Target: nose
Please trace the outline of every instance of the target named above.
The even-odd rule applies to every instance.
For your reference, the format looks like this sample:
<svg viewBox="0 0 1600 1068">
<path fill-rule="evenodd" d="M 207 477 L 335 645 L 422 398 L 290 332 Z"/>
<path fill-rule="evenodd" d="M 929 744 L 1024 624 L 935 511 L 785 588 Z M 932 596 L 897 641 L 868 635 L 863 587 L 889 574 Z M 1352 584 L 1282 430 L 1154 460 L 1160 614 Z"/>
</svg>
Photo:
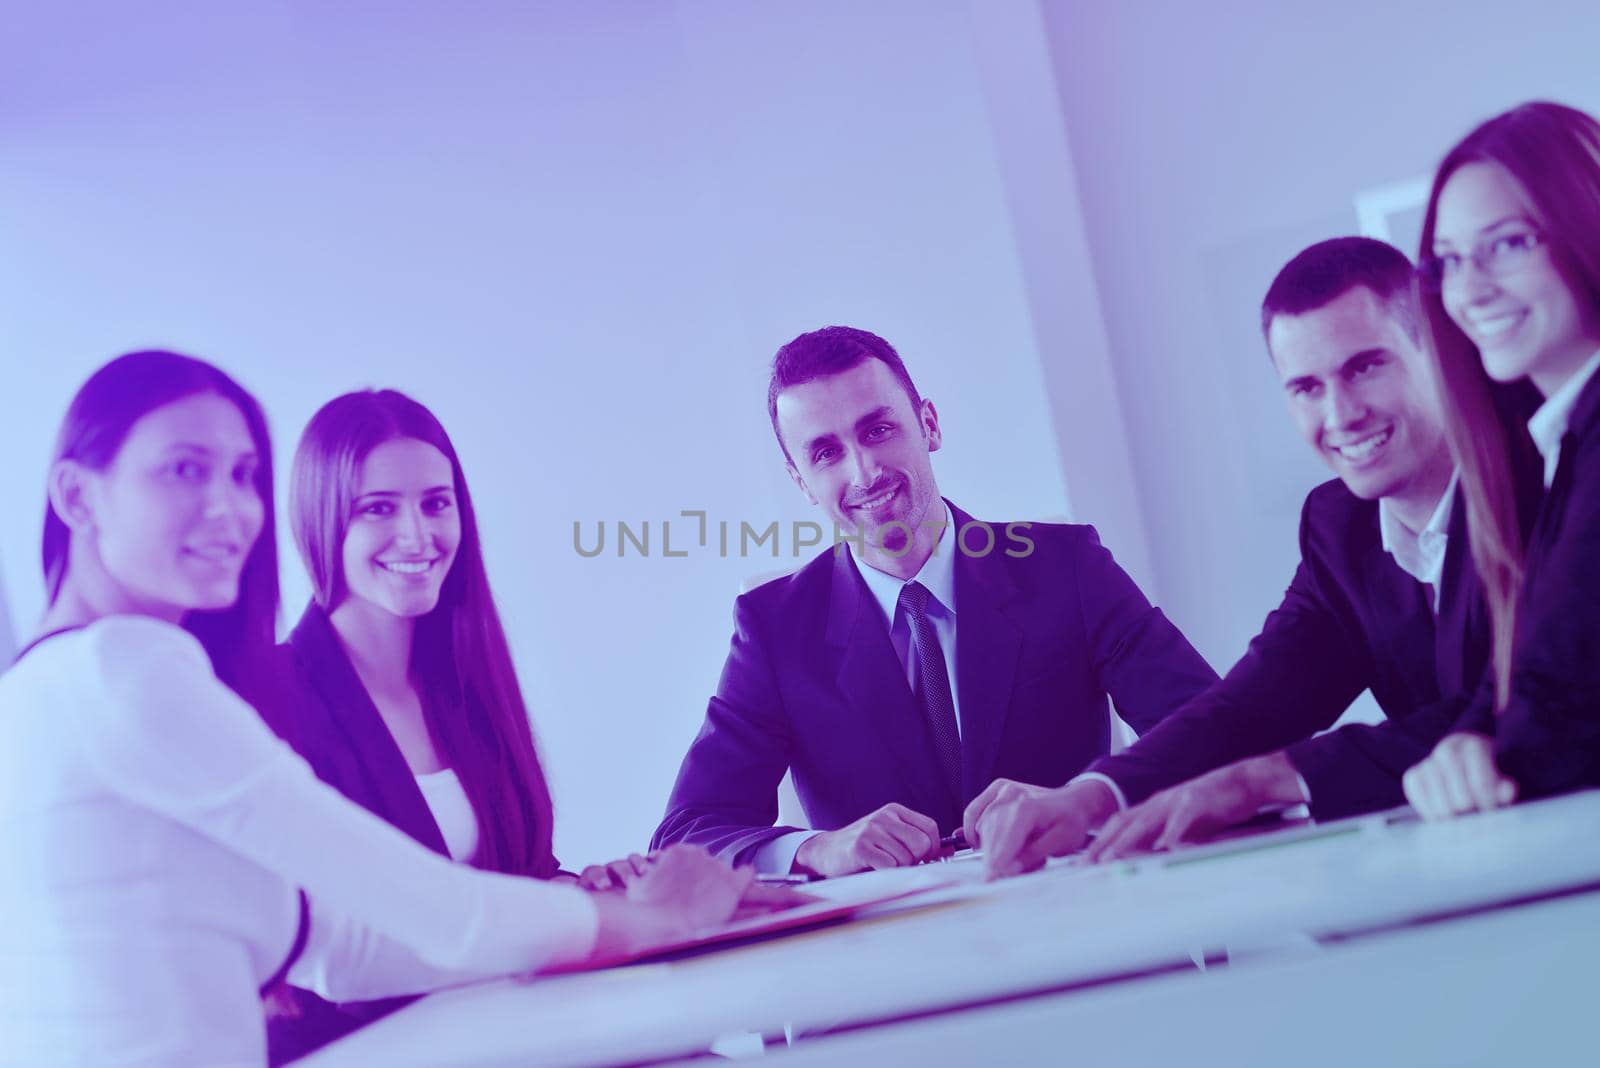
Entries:
<svg viewBox="0 0 1600 1068">
<path fill-rule="evenodd" d="M 1498 285 L 1495 279 L 1481 264 L 1477 256 L 1465 257 L 1456 274 L 1455 284 L 1458 294 L 1468 302 L 1477 302 L 1498 294 Z"/>
<path fill-rule="evenodd" d="M 1359 425 L 1366 418 L 1369 410 L 1358 390 L 1346 384 L 1335 382 L 1329 386 L 1325 414 L 1325 425 L 1331 429 L 1345 429 Z"/>
<path fill-rule="evenodd" d="M 882 468 L 871 450 L 857 444 L 849 447 L 846 458 L 847 468 L 853 486 L 862 489 L 872 486 L 878 478 Z"/>
<path fill-rule="evenodd" d="M 206 489 L 204 514 L 207 519 L 240 521 L 253 512 L 259 505 L 259 497 L 254 481 L 240 482 L 230 477 L 218 476 L 208 480 Z"/>
<path fill-rule="evenodd" d="M 400 507 L 397 511 L 394 532 L 394 540 L 397 546 L 409 550 L 420 550 L 425 544 L 425 524 L 420 509 L 416 507 Z"/>
</svg>

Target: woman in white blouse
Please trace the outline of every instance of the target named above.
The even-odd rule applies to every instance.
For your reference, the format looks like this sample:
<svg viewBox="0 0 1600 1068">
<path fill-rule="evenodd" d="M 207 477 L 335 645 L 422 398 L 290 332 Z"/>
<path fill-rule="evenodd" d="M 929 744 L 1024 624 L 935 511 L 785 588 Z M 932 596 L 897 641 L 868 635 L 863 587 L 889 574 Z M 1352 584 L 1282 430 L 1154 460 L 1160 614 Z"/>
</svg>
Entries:
<svg viewBox="0 0 1600 1068">
<path fill-rule="evenodd" d="M 271 683 L 261 670 L 277 605 L 270 455 L 266 426 L 254 399 L 216 368 L 175 354 L 151 351 L 120 357 L 92 376 L 71 403 L 50 472 L 43 554 L 50 600 L 40 635 L 0 681 L 0 1063 L 22 1065 L 262 1065 L 266 1056 L 259 993 L 284 974 L 333 998 L 385 996 L 500 974 L 606 958 L 674 940 L 730 917 L 749 878 L 688 850 L 666 854 L 626 895 L 589 894 L 572 886 L 481 871 L 452 864 L 323 785 L 241 697 Z"/>
</svg>

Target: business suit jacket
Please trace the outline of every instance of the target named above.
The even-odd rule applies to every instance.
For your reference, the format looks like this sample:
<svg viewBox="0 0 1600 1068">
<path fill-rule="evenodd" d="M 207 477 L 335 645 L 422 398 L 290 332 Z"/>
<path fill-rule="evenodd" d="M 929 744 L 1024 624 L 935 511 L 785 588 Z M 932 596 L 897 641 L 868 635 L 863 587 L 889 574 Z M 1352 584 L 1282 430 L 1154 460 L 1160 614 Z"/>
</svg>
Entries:
<svg viewBox="0 0 1600 1068">
<path fill-rule="evenodd" d="M 1400 774 L 1427 753 L 1465 706 L 1484 671 L 1488 650 L 1487 617 L 1468 549 L 1465 502 L 1458 496 L 1451 513 L 1436 619 L 1423 584 L 1402 570 L 1381 544 L 1377 501 L 1357 499 L 1339 480 L 1317 486 L 1306 498 L 1300 526 L 1301 561 L 1285 595 L 1247 651 L 1222 680 L 1125 751 L 1097 762 L 1093 768 L 1115 780 L 1131 805 L 1164 788 L 1239 759 L 1283 748 L 1309 787 L 1313 816 L 1329 818 L 1403 804 Z M 1310 736 L 1331 726 L 1361 692 L 1370 689 L 1389 722 L 1377 725 L 1350 725 L 1314 739 Z"/>
<path fill-rule="evenodd" d="M 1470 729 L 1494 735 L 1497 765 L 1519 783 L 1520 797 L 1533 798 L 1600 784 L 1600 375 L 1586 384 L 1571 414 L 1554 475 L 1527 542 L 1523 583 L 1518 602 L 1509 702 L 1497 716 L 1492 683 L 1487 679 L 1457 729 Z"/>
<path fill-rule="evenodd" d="M 409 766 L 350 662 L 325 612 L 313 602 L 278 652 L 278 668 L 288 697 L 263 714 L 275 731 L 306 759 L 320 779 L 433 851 L 448 857 L 447 845 Z M 273 1065 L 299 1057 L 415 1000 L 408 997 L 338 1004 L 329 1003 L 304 990 L 291 988 L 292 1014 L 269 1018 L 269 1055 Z"/>
<path fill-rule="evenodd" d="M 729 859 L 743 859 L 761 844 L 796 828 L 777 827 L 777 786 L 788 768 L 813 828 L 837 829 L 892 801 L 931 816 L 945 832 L 958 826 L 964 805 L 996 777 L 1058 786 L 1106 751 L 1109 742 L 1108 693 L 1124 719 L 1142 731 L 1216 680 L 1210 667 L 1112 559 L 1088 525 L 1033 524 L 1026 530 L 1034 549 L 1025 555 L 1021 543 L 1009 543 L 997 524 L 994 552 L 981 558 L 958 553 L 954 565 L 957 679 L 962 735 L 962 787 L 958 796 L 943 782 L 923 708 L 911 692 L 880 612 L 848 551 L 826 551 L 793 575 L 761 586 L 737 599 L 731 649 L 701 730 L 685 756 L 654 846 L 688 840 Z M 951 505 L 958 532 L 972 519 Z"/>
</svg>

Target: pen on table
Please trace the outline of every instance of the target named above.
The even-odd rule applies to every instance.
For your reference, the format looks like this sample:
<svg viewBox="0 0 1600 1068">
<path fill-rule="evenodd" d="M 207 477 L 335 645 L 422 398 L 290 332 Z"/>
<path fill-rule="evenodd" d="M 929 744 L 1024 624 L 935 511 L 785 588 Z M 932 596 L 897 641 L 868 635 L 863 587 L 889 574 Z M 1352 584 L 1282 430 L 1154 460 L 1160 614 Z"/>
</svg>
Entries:
<svg viewBox="0 0 1600 1068">
<path fill-rule="evenodd" d="M 968 848 L 968 844 L 965 838 L 963 829 L 958 828 L 950 834 L 940 839 L 939 848 L 941 852 L 953 852 Z"/>
<path fill-rule="evenodd" d="M 803 885 L 812 881 L 813 877 L 803 873 L 758 873 L 755 877 L 755 882 L 772 885 Z"/>
</svg>

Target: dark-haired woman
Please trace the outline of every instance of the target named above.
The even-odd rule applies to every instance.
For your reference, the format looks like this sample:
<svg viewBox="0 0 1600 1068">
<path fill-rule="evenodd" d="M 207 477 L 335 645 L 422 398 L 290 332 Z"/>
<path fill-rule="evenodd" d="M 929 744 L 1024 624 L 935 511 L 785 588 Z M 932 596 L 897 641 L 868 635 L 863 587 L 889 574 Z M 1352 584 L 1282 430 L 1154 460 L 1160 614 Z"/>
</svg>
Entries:
<svg viewBox="0 0 1600 1068">
<path fill-rule="evenodd" d="M 692 851 L 666 855 L 625 895 L 592 895 L 571 886 L 470 870 L 439 858 L 321 783 L 240 696 L 261 680 L 276 608 L 270 441 L 255 399 L 215 367 L 174 353 L 148 352 L 119 357 L 92 376 L 72 401 L 50 470 L 43 551 L 49 601 L 40 633 L 0 680 L 0 1039 L 7 1063 L 89 1065 L 262 1064 L 266 1058 L 261 996 L 287 973 L 335 998 L 389 995 L 656 945 L 731 915 L 747 879 Z"/>
<path fill-rule="evenodd" d="M 313 597 L 286 645 L 299 698 L 279 705 L 275 725 L 325 781 L 435 852 L 486 870 L 545 878 L 556 875 L 549 791 L 531 735 L 528 715 L 488 582 L 472 499 L 456 450 L 442 425 L 425 406 L 394 390 L 350 392 L 327 403 L 311 419 L 295 452 L 290 505 L 291 529 L 313 585 Z M 294 1011 L 271 1021 L 272 1060 L 296 1057 L 404 1003 L 394 1001 L 333 1006 L 297 992 Z"/>
<path fill-rule="evenodd" d="M 1537 101 L 1503 113 L 1475 129 L 1446 155 L 1436 174 L 1425 218 L 1422 243 L 1428 319 L 1450 434 L 1468 501 L 1471 545 L 1491 608 L 1494 678 L 1455 731 L 1404 777 L 1407 797 L 1424 816 L 1438 818 L 1600 783 L 1600 123 L 1583 111 Z M 1533 530 L 1524 542 L 1517 521 L 1507 439 L 1489 415 L 1488 384 L 1528 379 L 1545 399 L 1526 427 L 1544 462 L 1545 495 Z"/>
</svg>

